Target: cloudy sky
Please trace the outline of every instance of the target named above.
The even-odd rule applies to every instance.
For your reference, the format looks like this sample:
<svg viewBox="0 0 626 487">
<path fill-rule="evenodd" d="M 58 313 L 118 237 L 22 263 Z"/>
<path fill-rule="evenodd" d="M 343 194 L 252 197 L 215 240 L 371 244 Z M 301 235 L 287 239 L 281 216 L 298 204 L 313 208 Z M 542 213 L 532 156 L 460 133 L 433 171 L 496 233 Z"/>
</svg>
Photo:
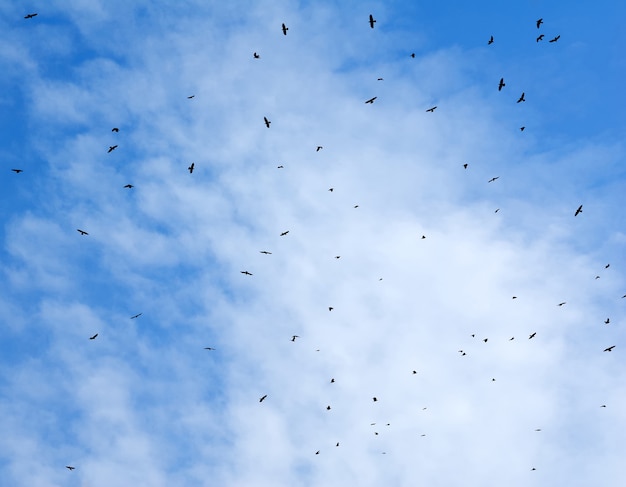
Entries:
<svg viewBox="0 0 626 487">
<path fill-rule="evenodd" d="M 626 172 L 623 20 L 626 8 L 611 0 L 570 4 L 533 0 L 519 2 L 297 1 L 207 1 L 36 0 L 0 3 L 0 256 L 0 479 L 10 486 L 443 486 L 623 486 L 626 420 L 626 297 Z"/>
</svg>

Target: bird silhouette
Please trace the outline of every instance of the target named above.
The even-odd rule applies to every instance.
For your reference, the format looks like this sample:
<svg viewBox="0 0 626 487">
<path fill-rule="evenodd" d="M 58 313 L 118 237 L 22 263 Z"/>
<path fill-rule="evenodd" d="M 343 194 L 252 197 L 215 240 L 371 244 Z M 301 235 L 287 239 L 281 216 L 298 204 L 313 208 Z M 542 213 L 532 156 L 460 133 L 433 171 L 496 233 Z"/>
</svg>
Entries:
<svg viewBox="0 0 626 487">
<path fill-rule="evenodd" d="M 285 36 L 287 35 L 287 31 L 289 30 L 283 22 L 282 25 L 282 31 Z"/>
<path fill-rule="evenodd" d="M 115 127 L 113 129 L 112 127 L 112 132 L 117 132 L 115 133 L 119 132 L 119 128 Z"/>
<path fill-rule="evenodd" d="M 493 44 L 494 40 L 493 34 L 492 36 L 491 34 L 489 41 L 488 40 L 488 45 Z"/>
<path fill-rule="evenodd" d="M 536 23 L 537 28 L 540 28 L 540 26 L 543 22 L 543 18 L 541 18 L 537 20 Z"/>
<path fill-rule="evenodd" d="M 216 348 L 210 347 L 204 347 L 205 350 L 214 351 L 215 349 Z"/>
<path fill-rule="evenodd" d="M 332 307 L 328 307 L 328 310 L 331 311 L 335 308 Z"/>
<path fill-rule="evenodd" d="M 92 336 L 88 339 L 93 340 L 98 336 L 98 333 L 96 333 L 96 334 Z"/>
<path fill-rule="evenodd" d="M 611 352 L 614 347 L 615 349 L 615 345 L 608 347 L 602 351 L 606 352 Z"/>
<path fill-rule="evenodd" d="M 283 165 L 280 165 L 276 167 L 280 169 L 283 168 L 285 167 Z"/>
<path fill-rule="evenodd" d="M 608 269 L 610 267 L 610 263 L 609 263 L 605 265 L 605 269 Z"/>
<path fill-rule="evenodd" d="M 466 162 L 465 164 L 463 164 L 464 169 L 467 169 L 468 165 Z"/>
<path fill-rule="evenodd" d="M 525 94 L 523 91 L 521 95 L 517 101 L 517 103 L 523 102 L 526 101 L 525 98 Z"/>
<path fill-rule="evenodd" d="M 521 126 L 523 127 L 520 127 L 520 131 L 524 132 L 522 131 L 524 131 L 526 127 L 525 126 Z"/>
<path fill-rule="evenodd" d="M 22 172 L 24 171 L 21 169 L 11 169 L 11 171 L 16 172 L 14 173 L 18 174 Z"/>
<path fill-rule="evenodd" d="M 539 42 L 543 40 L 544 36 L 544 34 L 539 35 L 536 39 L 536 42 Z"/>
<path fill-rule="evenodd" d="M 610 319 L 608 317 L 604 322 L 605 324 L 609 324 L 610 323 Z"/>
<path fill-rule="evenodd" d="M 329 410 L 331 410 L 331 406 L 329 404 L 326 409 Z"/>
<path fill-rule="evenodd" d="M 267 255 L 271 255 L 272 253 L 268 251 L 260 251 L 260 253 Z"/>
<path fill-rule="evenodd" d="M 500 178 L 498 177 L 495 177 L 491 178 L 489 181 L 488 179 L 488 183 L 496 181 L 496 180 Z"/>
<path fill-rule="evenodd" d="M 71 466 L 66 466 L 67 469 L 71 471 L 75 469 L 75 467 Z"/>
<path fill-rule="evenodd" d="M 504 83 L 504 79 L 502 77 L 501 79 L 498 86 L 498 91 L 502 91 L 500 90 L 505 86 L 507 85 Z"/>
<path fill-rule="evenodd" d="M 259 402 L 262 402 L 266 399 L 267 395 L 267 394 L 263 396 L 259 399 Z"/>
<path fill-rule="evenodd" d="M 374 397 L 372 398 L 373 402 L 377 402 L 378 401 L 377 397 Z"/>
<path fill-rule="evenodd" d="M 297 335 L 293 335 L 291 339 L 292 342 L 295 342 L 296 338 L 300 337 Z"/>
<path fill-rule="evenodd" d="M 260 57 L 260 55 L 255 52 L 254 51 L 253 56 L 255 59 L 259 59 Z"/>
<path fill-rule="evenodd" d="M 529 339 L 531 339 L 536 336 L 536 332 L 533 332 L 529 337 Z"/>
<path fill-rule="evenodd" d="M 374 97 L 370 99 L 365 102 L 367 104 L 373 104 L 373 103 L 377 98 L 377 96 Z"/>
<path fill-rule="evenodd" d="M 264 122 L 267 128 L 270 128 L 271 121 L 269 121 L 265 116 L 264 118 Z"/>
<path fill-rule="evenodd" d="M 82 235 L 89 235 L 86 231 L 79 229 L 76 230 Z"/>
<path fill-rule="evenodd" d="M 318 152 L 322 149 L 324 148 L 321 146 L 317 146 L 316 151 L 317 152 Z"/>
<path fill-rule="evenodd" d="M 483 339 L 484 342 L 487 343 L 488 342 L 488 338 Z"/>
<path fill-rule="evenodd" d="M 332 187 L 328 189 L 329 192 L 333 192 L 334 191 L 334 187 L 333 189 Z"/>
<path fill-rule="evenodd" d="M 187 99 L 192 99 L 196 96 L 194 95 L 190 95 L 192 96 L 187 96 Z"/>
<path fill-rule="evenodd" d="M 580 205 L 575 212 L 574 216 L 576 216 L 581 213 L 582 213 L 583 209 L 582 211 L 583 205 Z"/>
<path fill-rule="evenodd" d="M 195 163 L 192 163 L 188 168 L 189 173 L 192 174 L 194 170 L 195 166 Z"/>
<path fill-rule="evenodd" d="M 369 23 L 371 28 L 373 29 L 376 22 L 376 20 L 372 17 L 374 16 L 370 14 L 369 17 Z"/>
<path fill-rule="evenodd" d="M 144 313 L 139 313 L 133 316 L 132 315 L 130 319 L 135 319 L 141 316 Z"/>
<path fill-rule="evenodd" d="M 112 145 L 114 146 L 109 146 L 109 148 L 107 152 L 108 153 L 112 152 L 114 150 L 119 146 L 117 145 Z"/>
<path fill-rule="evenodd" d="M 132 184 L 128 184 L 123 187 L 125 188 L 132 189 L 134 186 Z"/>
<path fill-rule="evenodd" d="M 31 13 L 27 14 L 24 18 L 25 19 L 31 19 L 38 15 L 38 13 Z"/>
<path fill-rule="evenodd" d="M 557 42 L 560 38 L 560 35 L 557 35 L 557 36 L 550 40 L 548 41 L 551 43 Z"/>
<path fill-rule="evenodd" d="M 425 111 L 428 112 L 434 113 L 434 111 L 437 107 L 438 106 L 434 106 L 430 108 Z"/>
<path fill-rule="evenodd" d="M 284 236 L 288 234 L 289 232 L 290 231 L 285 231 L 281 233 L 280 236 Z"/>
<path fill-rule="evenodd" d="M 241 274 L 252 276 L 253 274 L 246 270 L 244 271 L 240 271 L 240 273 L 243 273 Z"/>
<path fill-rule="evenodd" d="M 335 379 L 333 378 L 331 378 L 330 383 L 335 383 Z"/>
<path fill-rule="evenodd" d="M 562 306 L 566 304 L 566 302 L 562 302 L 557 305 L 558 306 Z"/>
</svg>

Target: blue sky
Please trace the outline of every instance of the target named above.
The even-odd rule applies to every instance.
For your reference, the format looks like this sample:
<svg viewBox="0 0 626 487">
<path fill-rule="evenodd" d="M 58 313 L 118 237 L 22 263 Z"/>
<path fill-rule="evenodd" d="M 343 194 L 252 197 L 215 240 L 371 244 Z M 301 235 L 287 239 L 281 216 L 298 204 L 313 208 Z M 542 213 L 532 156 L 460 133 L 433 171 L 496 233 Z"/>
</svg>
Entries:
<svg viewBox="0 0 626 487">
<path fill-rule="evenodd" d="M 561 2 L 292 2 L 107 2 L 74 0 L 0 5 L 1 244 L 0 249 L 0 477 L 5 485 L 30 486 L 292 486 L 537 485 L 618 485 L 625 474 L 626 378 L 623 367 L 626 251 L 624 114 L 624 7 L 608 1 L 572 5 Z"/>
</svg>

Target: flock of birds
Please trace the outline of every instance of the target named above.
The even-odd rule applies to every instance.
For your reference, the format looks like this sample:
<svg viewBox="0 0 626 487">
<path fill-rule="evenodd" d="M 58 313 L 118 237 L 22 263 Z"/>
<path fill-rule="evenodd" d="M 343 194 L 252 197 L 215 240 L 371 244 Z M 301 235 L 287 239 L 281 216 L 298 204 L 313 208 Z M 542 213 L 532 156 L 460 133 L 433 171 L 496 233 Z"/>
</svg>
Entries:
<svg viewBox="0 0 626 487">
<path fill-rule="evenodd" d="M 506 86 L 505 80 L 502 76 L 497 85 L 498 91 L 502 91 Z M 370 28 L 374 29 L 377 21 L 370 13 L 368 21 Z M 283 22 L 280 28 L 284 36 L 287 36 L 289 29 Z M 584 205 L 580 204 L 574 213 L 575 218 L 582 213 Z M 518 98 L 516 103 L 521 103 L 526 101 L 525 92 L 522 92 Z M 272 122 L 264 115 L 263 120 L 266 128 L 270 129 Z M 377 99 L 377 95 L 365 100 L 365 104 L 373 104 Z M 193 174 L 196 164 L 192 162 L 187 169 L 189 174 Z M 117 144 L 108 147 L 107 153 L 110 154 L 118 148 Z M 36 13 L 29 13 L 23 19 L 34 19 L 38 14 Z M 543 19 L 541 18 L 536 21 L 536 29 L 540 29 L 543 24 Z M 88 232 L 82 229 L 76 229 L 81 236 L 89 236 Z M 263 394 L 259 399 L 259 403 L 262 403 L 268 399 L 268 394 Z M 550 43 L 556 43 L 560 38 L 559 34 L 549 40 Z M 538 44 L 546 36 L 542 33 L 535 39 Z M 615 344 L 605 348 L 603 352 L 610 352 L 615 348 Z M 427 112 L 434 113 L 438 106 L 433 106 L 425 110 Z M 241 274 L 248 276 L 253 276 L 253 274 L 247 270 L 241 270 Z M 500 176 L 494 176 L 486 182 L 490 183 L 497 181 Z M 292 334 L 290 341 L 295 342 L 301 336 Z M 266 255 L 272 255 L 271 251 L 261 249 L 260 253 Z M 17 174 L 22 173 L 24 170 L 17 168 L 10 169 Z M 487 44 L 491 46 L 494 42 L 493 34 L 488 40 Z M 143 313 L 138 313 L 130 317 L 130 319 L 138 319 Z M 535 338 L 537 332 L 531 332 L 528 337 L 529 340 Z M 261 57 L 259 53 L 253 52 L 253 59 L 260 59 Z M 89 337 L 89 340 L 95 340 L 98 336 L 98 332 Z M 462 349 L 457 350 L 463 357 L 468 354 Z M 129 189 L 133 189 L 135 185 L 127 184 L 123 187 Z M 279 234 L 283 237 L 289 234 L 289 229 Z M 71 471 L 75 470 L 75 466 L 67 465 L 66 468 Z M 212 347 L 203 347 L 208 351 L 215 351 L 216 349 Z M 112 132 L 119 133 L 119 127 L 113 127 Z M 556 305 L 562 308 L 567 302 L 561 302 Z M 317 146 L 316 151 L 318 152 L 323 149 L 323 146 Z M 371 402 L 378 402 L 378 397 L 374 396 Z M 607 324 L 611 323 L 608 317 L 603 323 Z M 482 338 L 483 343 L 488 343 L 488 338 Z M 330 383 L 335 384 L 335 378 L 330 378 Z M 193 99 L 196 95 L 189 95 L 187 99 Z M 464 169 L 468 169 L 468 163 L 463 164 Z M 329 412 L 332 408 L 329 404 L 326 408 Z M 332 311 L 334 308 L 330 305 L 327 310 Z M 317 450 L 314 454 L 319 455 L 321 450 Z M 413 370 L 411 374 L 417 374 L 417 370 Z M 523 125 L 519 130 L 524 131 L 525 127 Z M 334 257 L 338 260 L 341 256 L 338 255 Z M 414 58 L 416 54 L 412 53 L 410 56 Z M 282 170 L 282 164 L 277 167 Z M 333 193 L 333 187 L 328 190 Z M 470 336 L 476 338 L 475 333 Z M 358 209 L 358 204 L 353 207 Z M 512 297 L 517 300 L 517 295 Z M 380 82 L 384 78 L 378 78 Z M 514 340 L 514 336 L 508 340 Z M 607 407 L 603 403 L 601 407 Z M 335 446 L 339 447 L 339 441 Z M 534 466 L 531 470 L 537 470 Z M 534 431 L 541 431 L 541 429 L 537 429 Z M 427 238 L 422 235 L 422 239 Z M 497 380 L 492 377 L 492 381 Z M 606 268 L 610 267 L 607 263 Z M 377 423 L 371 423 L 372 426 Z M 626 298 L 625 294 L 622 298 Z M 374 435 L 378 435 L 377 431 Z M 380 452 L 384 454 L 387 452 Z"/>
</svg>

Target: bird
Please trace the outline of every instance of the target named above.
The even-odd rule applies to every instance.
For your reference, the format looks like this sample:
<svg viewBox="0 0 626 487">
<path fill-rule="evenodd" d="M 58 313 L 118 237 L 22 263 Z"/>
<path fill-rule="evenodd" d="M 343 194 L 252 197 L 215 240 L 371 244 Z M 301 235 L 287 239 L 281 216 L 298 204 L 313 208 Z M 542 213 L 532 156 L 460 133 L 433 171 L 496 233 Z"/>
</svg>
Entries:
<svg viewBox="0 0 626 487">
<path fill-rule="evenodd" d="M 297 335 L 293 335 L 291 339 L 292 342 L 295 342 L 296 338 L 300 337 Z"/>
<path fill-rule="evenodd" d="M 378 401 L 377 397 L 374 397 L 372 398 L 373 402 L 377 402 Z"/>
<path fill-rule="evenodd" d="M 487 338 L 483 339 L 484 342 L 487 343 L 488 339 L 489 338 Z"/>
<path fill-rule="evenodd" d="M 506 86 L 504 82 L 504 80 L 502 77 L 501 79 L 498 86 L 498 91 L 502 91 L 500 90 L 505 86 Z"/>
<path fill-rule="evenodd" d="M 252 276 L 253 274 L 246 270 L 244 271 L 240 271 L 240 273 L 247 275 Z"/>
<path fill-rule="evenodd" d="M 608 269 L 610 267 L 610 263 L 609 263 L 605 265 L 605 269 Z"/>
<path fill-rule="evenodd" d="M 318 152 L 322 149 L 324 148 L 321 146 L 317 146 L 316 151 L 317 152 Z"/>
<path fill-rule="evenodd" d="M 437 107 L 438 106 L 434 106 L 430 108 L 425 111 L 428 112 L 434 113 L 434 111 Z"/>
<path fill-rule="evenodd" d="M 315 455 L 316 454 L 317 455 L 319 455 L 320 451 L 321 450 L 316 451 Z"/>
<path fill-rule="evenodd" d="M 342 256 L 337 255 L 336 257 L 335 255 L 335 259 L 338 259 Z"/>
<path fill-rule="evenodd" d="M 500 209 L 498 208 L 493 212 L 495 213 L 499 212 Z M 518 298 L 514 296 L 513 299 L 514 299 Z"/>
<path fill-rule="evenodd" d="M 610 319 L 608 317 L 604 322 L 605 324 L 609 324 L 610 323 Z"/>
<path fill-rule="evenodd" d="M 282 25 L 282 31 L 285 36 L 287 35 L 287 31 L 289 30 L 283 22 Z"/>
<path fill-rule="evenodd" d="M 415 58 L 415 53 L 411 53 L 410 57 Z"/>
<path fill-rule="evenodd" d="M 381 77 L 382 78 L 377 78 L 377 81 L 381 81 L 385 80 Z"/>
<path fill-rule="evenodd" d="M 333 192 L 334 191 L 334 187 L 333 189 L 332 187 L 328 189 L 329 192 Z"/>
<path fill-rule="evenodd" d="M 253 55 L 254 59 L 259 59 L 260 57 L 260 55 L 258 53 L 254 52 Z"/>
<path fill-rule="evenodd" d="M 488 179 L 488 183 L 492 182 L 500 178 L 498 177 L 495 177 L 491 178 L 489 181 Z"/>
<path fill-rule="evenodd" d="M 517 299 L 517 296 L 512 296 L 512 299 Z M 498 210 L 500 209 L 496 210 L 496 213 Z"/>
<path fill-rule="evenodd" d="M 337 448 L 339 446 L 339 442 L 337 442 L 336 445 Z"/>
<path fill-rule="evenodd" d="M 422 235 L 421 239 L 426 239 L 426 236 L 424 235 Z"/>
<path fill-rule="evenodd" d="M 558 307 L 565 305 L 566 303 L 567 302 L 562 302 L 560 303 L 556 306 L 560 306 Z"/>
<path fill-rule="evenodd" d="M 205 350 L 214 351 L 215 349 L 216 348 L 210 347 L 204 347 Z"/>
<path fill-rule="evenodd" d="M 71 471 L 75 469 L 75 467 L 71 466 L 66 466 L 67 469 Z"/>
<path fill-rule="evenodd" d="M 525 126 L 521 126 L 523 127 L 520 127 L 520 131 L 524 132 L 522 131 L 524 131 L 526 127 Z"/>
<path fill-rule="evenodd" d="M 276 167 L 279 169 L 284 168 L 284 166 L 282 165 L 280 165 Z"/>
<path fill-rule="evenodd" d="M 335 383 L 335 379 L 333 378 L 331 378 L 330 383 Z"/>
<path fill-rule="evenodd" d="M 268 255 L 271 255 L 272 253 L 273 252 L 265 251 L 260 251 L 260 253 Z"/>
<path fill-rule="evenodd" d="M 510 341 L 514 340 L 514 337 L 512 337 L 508 340 Z"/>
<path fill-rule="evenodd" d="M 536 42 L 542 41 L 544 37 L 544 34 L 539 35 L 536 39 Z"/>
<path fill-rule="evenodd" d="M 144 313 L 139 313 L 133 316 L 132 315 L 130 319 L 135 319 L 141 316 Z"/>
<path fill-rule="evenodd" d="M 582 211 L 583 205 L 580 205 L 575 212 L 574 216 L 576 216 L 581 213 L 582 213 L 583 209 Z"/>
<path fill-rule="evenodd" d="M 259 399 L 259 402 L 262 402 L 266 399 L 267 395 L 267 394 L 263 396 Z"/>
<path fill-rule="evenodd" d="M 533 332 L 529 337 L 529 339 L 531 339 L 536 336 L 536 332 Z"/>
<path fill-rule="evenodd" d="M 21 169 L 11 169 L 11 171 L 16 172 L 14 173 L 18 174 L 22 172 L 24 171 Z"/>
<path fill-rule="evenodd" d="M 537 432 L 541 431 L 541 429 L 539 428 L 534 430 Z"/>
<path fill-rule="evenodd" d="M 119 146 L 117 145 L 112 145 L 114 146 L 109 146 L 109 148 L 107 152 L 108 153 L 112 152 L 114 150 Z"/>
<path fill-rule="evenodd" d="M 38 15 L 38 13 L 31 13 L 27 14 L 24 18 L 25 19 L 31 19 Z"/>
<path fill-rule="evenodd" d="M 119 128 L 115 127 L 113 129 L 112 127 L 112 132 L 117 132 L 115 133 L 119 132 Z"/>
<path fill-rule="evenodd" d="M 606 352 L 611 352 L 614 347 L 615 349 L 615 345 L 608 347 L 602 351 Z"/>
<path fill-rule="evenodd" d="M 280 236 L 284 236 L 288 234 L 289 232 L 290 231 L 285 231 L 281 233 Z"/>
<path fill-rule="evenodd" d="M 537 20 L 536 23 L 537 28 L 540 28 L 540 26 L 543 22 L 543 18 L 541 18 Z"/>
<path fill-rule="evenodd" d="M 264 118 L 264 122 L 267 128 L 270 128 L 271 121 L 269 120 L 265 117 Z"/>
<path fill-rule="evenodd" d="M 374 19 L 372 14 L 370 14 L 369 17 L 369 23 L 371 28 L 373 29 L 376 22 L 376 20 Z"/>
<path fill-rule="evenodd" d="M 331 410 L 331 406 L 329 404 L 326 409 L 329 410 Z"/>
<path fill-rule="evenodd" d="M 96 333 L 96 334 L 92 336 L 88 339 L 93 340 L 98 336 L 98 333 Z"/>
<path fill-rule="evenodd" d="M 596 276 L 595 277 L 596 280 L 600 278 L 600 276 L 598 275 Z"/>
<path fill-rule="evenodd" d="M 599 406 L 602 407 L 606 408 L 606 405 L 602 404 L 604 405 Z"/>
<path fill-rule="evenodd" d="M 373 103 L 377 98 L 377 96 L 376 96 L 364 102 L 367 104 L 370 103 L 368 104 L 373 104 Z"/>
<path fill-rule="evenodd" d="M 135 186 L 131 184 L 128 184 L 123 187 L 125 188 L 131 189 Z"/>
<path fill-rule="evenodd" d="M 192 96 L 187 96 L 187 99 L 192 99 L 196 96 L 194 95 L 190 95 Z"/>
<path fill-rule="evenodd" d="M 335 308 L 332 307 L 328 307 L 328 310 L 331 311 Z"/>
<path fill-rule="evenodd" d="M 517 103 L 523 102 L 526 101 L 525 98 L 525 94 L 523 91 L 521 95 L 517 101 Z"/>
<path fill-rule="evenodd" d="M 468 165 L 466 162 L 465 164 L 463 164 L 464 169 L 467 169 Z"/>
<path fill-rule="evenodd" d="M 557 35 L 557 36 L 550 40 L 548 41 L 551 43 L 557 42 L 560 38 L 560 35 Z"/>
<path fill-rule="evenodd" d="M 188 168 L 189 173 L 192 174 L 194 170 L 195 166 L 195 163 L 191 163 L 191 164 Z"/>
<path fill-rule="evenodd" d="M 414 370 L 413 369 L 412 374 L 417 374 L 417 372 L 418 371 Z"/>
<path fill-rule="evenodd" d="M 89 235 L 86 231 L 79 229 L 76 230 L 82 235 Z"/>
<path fill-rule="evenodd" d="M 491 34 L 489 41 L 488 40 L 488 45 L 493 44 L 494 40 L 493 34 L 492 36 Z"/>
</svg>

